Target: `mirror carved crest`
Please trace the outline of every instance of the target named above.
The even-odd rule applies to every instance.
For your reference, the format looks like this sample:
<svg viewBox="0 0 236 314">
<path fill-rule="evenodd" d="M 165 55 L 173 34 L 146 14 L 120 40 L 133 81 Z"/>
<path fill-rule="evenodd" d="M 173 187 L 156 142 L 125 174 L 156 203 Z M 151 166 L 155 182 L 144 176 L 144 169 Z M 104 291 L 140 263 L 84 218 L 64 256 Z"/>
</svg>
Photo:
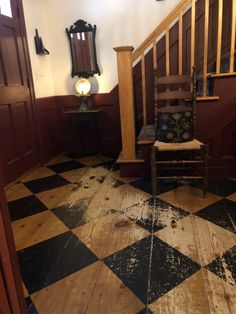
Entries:
<svg viewBox="0 0 236 314">
<path fill-rule="evenodd" d="M 96 74 L 100 75 L 99 67 L 97 63 L 96 48 L 95 44 L 96 30 L 96 25 L 93 26 L 85 21 L 80 19 L 73 24 L 69 29 L 67 27 L 66 32 L 69 40 L 71 53 L 72 65 L 72 71 L 71 76 L 73 77 L 77 75 L 80 77 L 84 77 L 87 78 Z"/>
</svg>

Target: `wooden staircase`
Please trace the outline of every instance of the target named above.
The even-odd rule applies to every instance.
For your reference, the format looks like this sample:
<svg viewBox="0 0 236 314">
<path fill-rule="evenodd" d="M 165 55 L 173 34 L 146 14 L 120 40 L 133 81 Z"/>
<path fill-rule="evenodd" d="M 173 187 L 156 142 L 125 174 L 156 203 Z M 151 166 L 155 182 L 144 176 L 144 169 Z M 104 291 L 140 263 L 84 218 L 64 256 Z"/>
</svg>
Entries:
<svg viewBox="0 0 236 314">
<path fill-rule="evenodd" d="M 150 145 L 154 143 L 153 106 L 153 69 L 158 67 L 159 75 L 190 74 L 193 65 L 197 66 L 198 75 L 201 82 L 200 94 L 197 99 L 198 103 L 197 110 L 202 119 L 207 121 L 202 113 L 205 107 L 209 110 L 209 103 L 216 112 L 218 105 L 221 109 L 220 101 L 224 103 L 224 99 L 220 99 L 222 93 L 219 82 L 223 83 L 223 79 L 234 80 L 236 75 L 235 68 L 236 4 L 236 0 L 182 0 L 166 19 L 159 25 L 137 49 L 129 46 L 113 48 L 117 54 L 121 124 L 122 134 L 122 151 L 117 161 L 120 165 L 121 175 L 126 176 L 145 176 L 149 174 L 149 165 Z M 198 130 L 199 139 L 210 142 L 213 137 L 204 137 L 202 130 Z M 236 93 L 231 89 L 228 103 L 233 103 L 236 98 Z M 234 131 L 234 120 L 236 129 L 236 112 L 232 111 L 230 115 L 234 117 L 230 127 Z M 209 80 L 213 85 L 213 95 L 209 95 Z M 228 66 L 221 66 L 226 55 L 228 59 Z M 229 157 L 236 160 L 236 152 Z M 202 120 L 200 126 L 205 125 Z"/>
</svg>

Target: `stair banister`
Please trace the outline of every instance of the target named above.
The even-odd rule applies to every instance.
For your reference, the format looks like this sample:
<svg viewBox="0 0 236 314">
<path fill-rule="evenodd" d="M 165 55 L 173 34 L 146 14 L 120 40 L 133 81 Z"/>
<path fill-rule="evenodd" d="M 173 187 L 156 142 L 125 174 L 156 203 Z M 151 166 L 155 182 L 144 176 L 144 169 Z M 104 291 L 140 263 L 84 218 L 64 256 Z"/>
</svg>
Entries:
<svg viewBox="0 0 236 314">
<path fill-rule="evenodd" d="M 133 63 L 141 56 L 144 51 L 156 41 L 157 37 L 161 35 L 162 33 L 166 31 L 166 29 L 179 15 L 179 13 L 183 11 L 191 2 L 191 0 L 182 0 L 170 14 L 163 21 L 147 38 L 133 53 L 132 56 L 132 61 Z"/>
<path fill-rule="evenodd" d="M 165 35 L 166 51 L 166 75 L 169 76 L 170 74 L 170 47 L 169 32 L 169 28 L 166 28 Z"/>
<path fill-rule="evenodd" d="M 145 60 L 145 56 L 143 51 L 141 59 L 141 64 L 142 82 L 142 101 L 143 119 L 143 124 L 145 135 L 146 138 L 147 131 L 146 133 L 147 121 L 147 107 L 146 90 L 146 77 Z"/>
<path fill-rule="evenodd" d="M 193 0 L 191 2 L 191 57 L 190 68 L 192 69 L 195 64 L 195 28 L 196 10 L 196 2 L 197 1 Z"/>
<path fill-rule="evenodd" d="M 230 58 L 230 63 L 229 72 L 233 72 L 234 70 L 234 64 L 235 46 L 235 35 L 236 17 L 236 1 L 234 0 L 232 0 L 232 18 L 231 35 L 231 41 Z"/>
<path fill-rule="evenodd" d="M 218 23 L 217 40 L 217 44 L 216 61 L 216 74 L 219 74 L 220 72 L 221 49 L 222 47 L 222 32 L 223 14 L 223 0 L 218 0 Z"/>
<path fill-rule="evenodd" d="M 204 39 L 203 64 L 203 97 L 206 97 L 207 95 L 207 82 L 208 64 L 208 44 L 209 26 L 209 0 L 205 0 L 205 13 L 204 32 Z"/>
<path fill-rule="evenodd" d="M 183 16 L 182 12 L 180 12 L 179 17 L 179 33 L 178 50 L 179 56 L 178 67 L 178 71 L 179 75 L 182 75 L 183 73 L 183 48 L 182 50 L 183 42 Z"/>
</svg>

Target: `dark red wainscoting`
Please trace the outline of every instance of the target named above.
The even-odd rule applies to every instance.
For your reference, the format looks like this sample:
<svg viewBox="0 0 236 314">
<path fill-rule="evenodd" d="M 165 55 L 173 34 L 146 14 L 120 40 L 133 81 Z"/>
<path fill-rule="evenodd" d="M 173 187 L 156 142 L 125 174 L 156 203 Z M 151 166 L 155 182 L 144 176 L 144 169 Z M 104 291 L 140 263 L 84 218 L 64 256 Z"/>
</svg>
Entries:
<svg viewBox="0 0 236 314">
<path fill-rule="evenodd" d="M 216 177 L 236 177 L 236 82 L 236 78 L 222 78 L 215 80 L 214 91 L 214 95 L 220 96 L 220 100 L 213 102 L 203 102 L 197 104 L 197 137 L 201 140 L 208 143 L 210 159 L 209 161 L 210 171 L 210 175 Z M 61 96 L 42 98 L 37 100 L 37 108 L 42 139 L 43 160 L 45 161 L 60 152 L 93 152 L 94 148 L 94 139 L 90 129 L 85 130 L 87 138 L 86 145 L 82 144 L 80 139 L 72 124 L 63 113 L 78 106 L 78 99 L 72 95 L 67 96 Z M 121 148 L 120 123 L 118 97 L 118 89 L 116 86 L 109 94 L 97 94 L 90 97 L 90 104 L 97 108 L 103 108 L 100 119 L 99 124 L 102 146 L 102 152 L 115 156 L 120 152 Z"/>
<path fill-rule="evenodd" d="M 83 132 L 79 135 L 71 120 L 64 112 L 78 108 L 79 103 L 79 99 L 72 95 L 66 95 L 64 96 L 60 96 L 40 98 L 36 100 L 40 131 L 40 139 L 42 154 L 42 161 L 43 163 L 59 153 L 66 152 L 74 152 L 91 153 L 95 152 L 94 134 L 93 133 L 90 126 L 83 125 Z M 101 152 L 113 156 L 117 156 L 121 149 L 120 119 L 119 110 L 118 88 L 116 86 L 110 93 L 96 94 L 92 95 L 89 99 L 89 105 L 96 109 L 98 108 L 103 109 L 99 115 L 98 123 L 101 141 Z M 81 140 L 81 134 L 83 137 Z"/>
<path fill-rule="evenodd" d="M 60 152 L 60 124 L 59 126 L 60 120 L 60 113 L 56 101 L 55 96 L 51 97 L 40 98 L 36 100 L 37 112 L 39 121 L 40 135 L 40 140 L 42 156 L 41 158 L 43 163 L 47 161 L 54 156 Z"/>
<path fill-rule="evenodd" d="M 96 94 L 92 95 L 88 100 L 90 106 L 95 109 L 103 109 L 99 114 L 98 124 L 101 141 L 101 152 L 108 155 L 117 156 L 121 149 L 120 119 L 119 110 L 118 88 L 116 86 L 110 93 Z M 81 152 L 90 153 L 96 152 L 94 140 L 94 135 L 89 125 L 83 124 L 82 131 L 80 127 L 80 136 L 71 120 L 71 118 L 64 114 L 64 112 L 78 108 L 79 99 L 72 95 L 66 96 L 57 96 L 55 97 L 59 113 L 59 118 L 61 146 L 60 148 L 62 152 Z"/>
<path fill-rule="evenodd" d="M 236 177 L 236 77 L 230 78 L 221 78 L 215 80 L 214 95 L 220 96 L 220 100 L 215 102 L 199 103 L 197 106 L 197 130 L 198 138 L 203 141 L 208 143 L 209 147 L 209 152 L 210 158 L 209 162 L 210 168 L 210 175 L 216 177 Z"/>
</svg>

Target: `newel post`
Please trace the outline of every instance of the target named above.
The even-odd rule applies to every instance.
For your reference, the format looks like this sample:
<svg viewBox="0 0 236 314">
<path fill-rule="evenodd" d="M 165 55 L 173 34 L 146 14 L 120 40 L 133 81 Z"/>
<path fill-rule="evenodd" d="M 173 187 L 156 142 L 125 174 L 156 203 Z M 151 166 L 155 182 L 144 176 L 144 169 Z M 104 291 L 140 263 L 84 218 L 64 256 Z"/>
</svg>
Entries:
<svg viewBox="0 0 236 314">
<path fill-rule="evenodd" d="M 122 143 L 122 155 L 117 162 L 127 161 L 131 161 L 136 160 L 136 153 L 135 144 L 136 140 L 135 127 L 135 115 L 134 106 L 133 83 L 132 56 L 132 51 L 135 49 L 131 46 L 124 46 L 120 47 L 115 47 L 114 49 L 117 55 L 118 80 L 119 90 L 120 116 L 121 121 Z"/>
</svg>

